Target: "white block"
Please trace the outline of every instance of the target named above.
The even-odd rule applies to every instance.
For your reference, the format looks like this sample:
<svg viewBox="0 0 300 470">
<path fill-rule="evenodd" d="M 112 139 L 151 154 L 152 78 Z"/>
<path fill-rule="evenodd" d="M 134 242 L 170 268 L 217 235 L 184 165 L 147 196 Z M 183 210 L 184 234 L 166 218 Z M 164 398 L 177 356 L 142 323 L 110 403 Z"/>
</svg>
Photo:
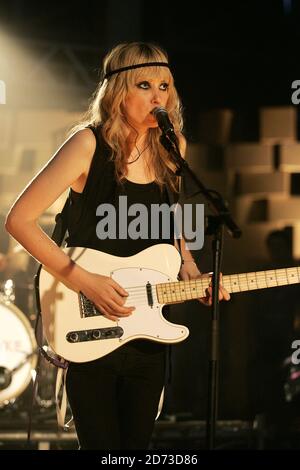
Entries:
<svg viewBox="0 0 300 470">
<path fill-rule="evenodd" d="M 279 170 L 287 172 L 300 172 L 300 146 L 299 142 L 294 144 L 283 144 L 280 148 L 280 153 Z"/>
<path fill-rule="evenodd" d="M 225 147 L 225 167 L 229 170 L 242 172 L 265 173 L 273 170 L 273 146 L 254 143 L 239 143 L 237 144 L 232 144 Z"/>
<path fill-rule="evenodd" d="M 245 195 L 248 194 L 252 194 L 256 196 L 267 197 L 273 195 L 284 196 L 288 196 L 290 191 L 290 174 L 281 172 L 271 172 L 273 173 L 249 174 L 240 174 L 236 175 L 236 186 L 237 194 Z"/>
<path fill-rule="evenodd" d="M 295 142 L 297 138 L 296 125 L 297 127 L 297 111 L 295 106 L 283 106 L 281 107 L 265 107 L 260 109 L 260 138 L 262 142 L 276 143 L 291 142 Z"/>
<path fill-rule="evenodd" d="M 300 220 L 300 197 L 292 197 L 285 199 L 270 199 L 268 202 L 268 221 L 295 221 Z"/>
</svg>

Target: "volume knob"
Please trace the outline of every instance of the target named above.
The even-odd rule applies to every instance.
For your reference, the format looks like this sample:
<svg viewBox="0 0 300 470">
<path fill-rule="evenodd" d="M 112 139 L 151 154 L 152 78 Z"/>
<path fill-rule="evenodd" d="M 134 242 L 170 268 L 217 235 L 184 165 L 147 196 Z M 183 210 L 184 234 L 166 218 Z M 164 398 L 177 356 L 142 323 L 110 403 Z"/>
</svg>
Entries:
<svg viewBox="0 0 300 470">
<path fill-rule="evenodd" d="M 93 339 L 94 339 L 96 340 L 101 338 L 101 331 L 99 330 L 94 330 L 92 334 Z"/>
<path fill-rule="evenodd" d="M 78 342 L 79 338 L 79 337 L 78 333 L 74 332 L 72 334 L 71 332 L 68 336 L 69 341 L 73 343 Z"/>
</svg>

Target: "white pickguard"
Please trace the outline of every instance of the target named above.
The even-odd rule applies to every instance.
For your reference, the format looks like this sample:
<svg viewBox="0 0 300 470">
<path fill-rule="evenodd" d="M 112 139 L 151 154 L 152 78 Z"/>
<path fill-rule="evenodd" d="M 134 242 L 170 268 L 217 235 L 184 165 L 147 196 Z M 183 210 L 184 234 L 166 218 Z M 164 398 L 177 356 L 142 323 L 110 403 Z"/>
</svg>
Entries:
<svg viewBox="0 0 300 470">
<path fill-rule="evenodd" d="M 79 301 L 79 296 L 42 268 L 40 275 L 39 285 L 41 309 L 45 336 L 53 351 L 68 360 L 75 362 L 84 362 L 94 360 L 111 352 L 129 341 L 142 338 L 163 343 L 176 343 L 185 339 L 189 333 L 188 328 L 168 322 L 161 314 L 163 304 L 158 303 L 154 286 L 158 283 L 176 281 L 181 262 L 179 253 L 173 246 L 165 244 L 157 244 L 131 257 L 118 257 L 94 250 L 81 248 L 69 249 L 65 250 L 77 264 L 90 271 L 110 276 L 130 292 L 125 305 L 133 305 L 137 308 L 130 316 L 121 318 L 118 322 L 114 322 L 101 315 L 82 318 L 80 314 Z M 120 338 L 109 338 L 72 343 L 66 339 L 69 332 L 115 327 L 120 326 L 124 331 Z M 152 286 L 153 300 L 153 306 L 149 305 L 147 294 L 145 286 L 149 281 Z"/>
<path fill-rule="evenodd" d="M 135 287 L 138 286 L 145 286 L 149 281 L 151 285 L 166 282 L 171 282 L 170 278 L 164 274 L 158 271 L 142 268 L 129 268 L 118 269 L 112 273 L 112 278 L 117 281 L 120 285 L 124 286 L 130 292 L 132 287 L 132 294 L 130 293 L 127 299 L 125 305 L 131 306 L 133 305 L 137 308 L 130 317 L 122 318 L 118 323 L 124 330 L 124 335 L 121 339 L 122 342 L 140 337 L 148 339 L 155 339 L 167 342 L 178 341 L 184 334 L 183 327 L 170 323 L 161 315 L 162 305 L 159 304 L 155 294 L 153 307 L 149 307 L 147 296 L 143 289 Z"/>
</svg>

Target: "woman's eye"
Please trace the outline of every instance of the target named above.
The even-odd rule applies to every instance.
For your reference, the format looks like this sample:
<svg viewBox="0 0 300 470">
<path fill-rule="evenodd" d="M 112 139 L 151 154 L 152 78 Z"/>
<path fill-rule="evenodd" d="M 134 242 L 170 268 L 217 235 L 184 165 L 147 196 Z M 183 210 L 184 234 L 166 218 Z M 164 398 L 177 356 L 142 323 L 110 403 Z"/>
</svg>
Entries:
<svg viewBox="0 0 300 470">
<path fill-rule="evenodd" d="M 165 91 L 169 88 L 169 84 L 167 83 L 163 83 L 160 85 L 160 89 L 164 91 Z"/>
<path fill-rule="evenodd" d="M 137 86 L 142 89 L 148 89 L 150 87 L 149 82 L 145 81 L 138 83 L 138 85 Z"/>
<path fill-rule="evenodd" d="M 148 81 L 144 81 L 139 83 L 138 82 L 137 87 L 146 90 L 150 89 L 151 87 L 150 83 Z M 169 84 L 165 82 L 164 82 L 160 84 L 159 89 L 163 91 L 165 91 L 169 88 Z"/>
</svg>

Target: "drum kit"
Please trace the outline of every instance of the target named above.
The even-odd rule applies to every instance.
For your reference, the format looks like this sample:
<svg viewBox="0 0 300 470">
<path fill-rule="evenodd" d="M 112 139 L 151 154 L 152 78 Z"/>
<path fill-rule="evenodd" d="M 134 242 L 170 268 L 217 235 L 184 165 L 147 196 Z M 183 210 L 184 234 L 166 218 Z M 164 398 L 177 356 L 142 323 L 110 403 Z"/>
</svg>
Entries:
<svg viewBox="0 0 300 470">
<path fill-rule="evenodd" d="M 0 288 L 0 413 L 10 411 L 19 413 L 28 412 L 31 407 L 33 384 L 36 373 L 38 350 L 34 333 L 35 311 L 35 301 L 34 284 L 29 282 L 21 284 L 16 280 L 8 279 L 3 282 Z M 56 369 L 46 361 L 42 360 L 39 376 L 37 393 L 35 395 L 35 401 L 39 409 L 51 409 L 55 414 L 55 399 L 54 386 Z"/>
</svg>

